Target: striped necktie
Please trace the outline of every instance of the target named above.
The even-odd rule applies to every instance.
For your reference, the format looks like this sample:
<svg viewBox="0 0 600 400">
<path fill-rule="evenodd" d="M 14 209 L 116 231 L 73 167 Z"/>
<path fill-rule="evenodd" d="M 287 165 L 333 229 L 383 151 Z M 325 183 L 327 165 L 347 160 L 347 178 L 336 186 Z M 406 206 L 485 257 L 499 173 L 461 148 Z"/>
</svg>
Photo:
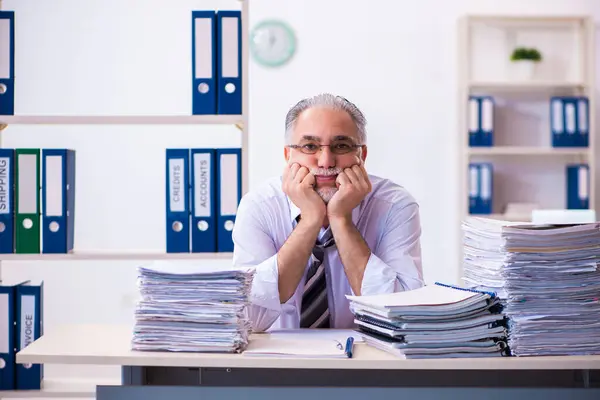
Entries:
<svg viewBox="0 0 600 400">
<path fill-rule="evenodd" d="M 325 248 L 335 245 L 334 239 L 329 229 L 321 244 L 320 242 L 315 243 L 311 257 L 312 264 L 309 268 L 306 279 L 302 301 L 300 325 L 301 328 L 330 328 L 330 317 L 327 293 L 327 286 L 325 268 L 323 261 Z"/>
</svg>

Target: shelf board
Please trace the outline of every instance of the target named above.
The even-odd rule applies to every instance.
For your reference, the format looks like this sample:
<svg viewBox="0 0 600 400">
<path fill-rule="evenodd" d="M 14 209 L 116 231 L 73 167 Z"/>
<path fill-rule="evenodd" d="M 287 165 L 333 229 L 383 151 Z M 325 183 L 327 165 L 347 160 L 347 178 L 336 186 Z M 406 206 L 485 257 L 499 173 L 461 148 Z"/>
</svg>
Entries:
<svg viewBox="0 0 600 400">
<path fill-rule="evenodd" d="M 120 380 L 108 380 L 104 379 L 100 380 L 84 379 L 66 379 L 62 380 L 52 379 L 45 379 L 42 383 L 42 390 L 36 390 L 0 391 L 0 398 L 57 398 L 61 399 L 66 398 L 96 398 L 96 385 L 120 385 Z"/>
<path fill-rule="evenodd" d="M 243 115 L 151 115 L 125 116 L 112 115 L 84 116 L 80 115 L 66 116 L 55 115 L 41 116 L 17 116 L 8 116 L 0 115 L 0 124 L 4 124 L 8 125 L 15 124 L 27 125 L 36 124 L 42 124 L 77 125 L 100 124 L 121 125 L 140 124 L 160 124 L 171 125 L 194 124 L 231 124 L 229 125 L 243 124 Z"/>
<path fill-rule="evenodd" d="M 523 91 L 540 90 L 563 89 L 580 89 L 586 86 L 585 82 L 550 81 L 526 81 L 522 82 L 516 81 L 471 81 L 468 85 L 470 89 L 487 90 Z"/>
<path fill-rule="evenodd" d="M 530 146 L 532 147 L 524 146 L 494 146 L 490 147 L 469 147 L 467 150 L 467 154 L 472 155 L 486 155 L 490 156 L 495 155 L 516 155 L 539 156 L 558 156 L 565 155 L 586 156 L 590 156 L 590 148 L 566 147 L 540 147 Z"/>
<path fill-rule="evenodd" d="M 48 261 L 59 260 L 64 261 L 73 260 L 71 261 L 120 260 L 124 261 L 131 260 L 203 260 L 228 259 L 232 258 L 232 252 L 212 253 L 170 253 L 155 251 L 148 251 L 144 250 L 136 251 L 111 251 L 107 250 L 87 251 L 75 251 L 71 253 L 63 254 L 0 254 L 0 260 L 11 261 Z"/>
</svg>

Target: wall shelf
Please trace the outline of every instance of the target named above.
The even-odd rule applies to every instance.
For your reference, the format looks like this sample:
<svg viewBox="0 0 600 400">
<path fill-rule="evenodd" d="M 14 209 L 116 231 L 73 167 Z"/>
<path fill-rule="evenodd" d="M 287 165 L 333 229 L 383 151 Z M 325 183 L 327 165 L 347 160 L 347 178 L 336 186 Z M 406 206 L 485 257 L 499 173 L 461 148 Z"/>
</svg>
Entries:
<svg viewBox="0 0 600 400">
<path fill-rule="evenodd" d="M 243 124 L 244 120 L 242 115 L 156 115 L 120 116 L 116 115 L 80 116 L 58 116 L 8 116 L 0 115 L 0 124 L 10 125 L 14 124 L 25 125 L 39 124 L 48 125 L 88 125 L 92 124 L 111 125 L 150 124 L 165 124 L 169 125 L 192 124 L 231 124 L 229 125 Z"/>
<path fill-rule="evenodd" d="M 532 216 L 508 214 L 508 204 L 538 204 L 541 209 L 566 209 L 567 187 L 566 168 L 568 164 L 583 163 L 589 166 L 589 184 L 588 191 L 590 208 L 595 208 L 596 190 L 596 150 L 595 29 L 594 19 L 589 16 L 565 15 L 550 16 L 538 15 L 465 15 L 458 22 L 458 119 L 460 220 L 473 216 L 511 221 L 529 222 Z M 587 147 L 552 147 L 553 141 L 550 100 L 552 96 L 585 96 L 588 100 L 588 126 L 589 138 Z M 470 178 L 469 165 L 473 162 L 492 163 L 491 193 L 492 205 L 491 214 L 470 214 L 469 187 Z M 479 109 L 469 107 L 470 95 L 492 98 L 491 118 L 487 113 L 486 125 L 492 129 L 493 146 L 471 146 L 468 130 L 477 123 L 474 112 Z M 511 58 L 512 51 L 519 47 L 537 48 L 543 57 L 530 76 L 523 75 Z M 463 252 L 459 252 L 458 282 L 462 282 Z M 462 227 L 458 224 L 458 247 L 462 250 Z"/>
</svg>

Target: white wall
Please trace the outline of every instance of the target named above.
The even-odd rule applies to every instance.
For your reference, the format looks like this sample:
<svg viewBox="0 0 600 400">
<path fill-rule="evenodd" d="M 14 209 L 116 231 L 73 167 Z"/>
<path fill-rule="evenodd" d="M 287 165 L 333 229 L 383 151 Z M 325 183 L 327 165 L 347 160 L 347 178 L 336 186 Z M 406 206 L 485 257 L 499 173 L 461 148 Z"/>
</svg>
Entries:
<svg viewBox="0 0 600 400">
<path fill-rule="evenodd" d="M 283 18 L 297 31 L 299 49 L 291 64 L 279 69 L 266 69 L 250 62 L 250 187 L 282 169 L 283 119 L 288 108 L 300 98 L 325 91 L 342 94 L 362 108 L 369 120 L 369 171 L 393 179 L 407 187 L 421 204 L 423 261 L 427 280 L 455 281 L 458 264 L 458 147 L 456 91 L 456 19 L 464 13 L 590 13 L 600 20 L 600 7 L 595 0 L 535 0 L 383 1 L 314 0 L 283 2 L 275 0 L 250 0 L 251 26 L 266 18 Z M 23 114 L 188 114 L 190 109 L 190 9 L 239 7 L 238 1 L 76 0 L 29 1 L 3 0 L 3 8 L 17 10 L 17 87 L 16 112 Z M 239 132 L 233 127 L 104 126 L 11 126 L 3 132 L 4 147 L 74 147 L 78 151 L 76 246 L 81 249 L 164 249 L 164 187 L 163 156 L 165 147 L 218 146 L 239 146 Z M 2 276 L 42 278 L 46 281 L 46 328 L 69 322 L 121 323 L 131 321 L 135 292 L 135 263 L 115 262 L 3 263 Z M 65 374 L 66 368 L 48 368 L 48 375 Z M 86 369 L 71 370 L 67 373 L 84 374 Z"/>
</svg>

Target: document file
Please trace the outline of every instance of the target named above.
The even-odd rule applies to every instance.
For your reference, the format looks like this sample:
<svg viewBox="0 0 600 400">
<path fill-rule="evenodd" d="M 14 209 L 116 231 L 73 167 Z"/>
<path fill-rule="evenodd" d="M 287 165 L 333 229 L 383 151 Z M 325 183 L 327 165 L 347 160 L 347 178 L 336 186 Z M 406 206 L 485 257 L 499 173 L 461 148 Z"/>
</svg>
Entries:
<svg viewBox="0 0 600 400">
<path fill-rule="evenodd" d="M 16 163 L 16 216 L 15 221 L 16 253 L 40 253 L 41 249 L 40 234 L 40 149 L 15 149 Z"/>
<path fill-rule="evenodd" d="M 410 291 L 370 296 L 347 296 L 350 301 L 350 307 L 355 316 L 355 321 L 366 343 L 380 349 L 404 358 L 441 358 L 484 357 L 508 355 L 506 340 L 507 330 L 505 317 L 500 313 L 499 301 L 495 293 L 442 284 L 438 283 Z"/>
<path fill-rule="evenodd" d="M 249 303 L 249 297 L 254 269 L 210 267 L 193 262 L 185 263 L 156 262 L 138 268 L 138 280 L 141 300 L 138 302 L 135 313 L 135 323 L 132 341 L 132 349 L 140 351 L 163 351 L 239 353 L 247 347 L 252 324 L 245 315 L 244 310 Z"/>
<path fill-rule="evenodd" d="M 73 249 L 74 241 L 75 195 L 75 151 L 70 149 L 42 149 L 42 232 L 42 253 L 68 253 Z"/>
<path fill-rule="evenodd" d="M 192 11 L 192 32 L 193 88 L 192 92 L 193 114 L 217 114 L 217 50 L 216 46 L 217 42 L 217 20 L 215 11 Z"/>
<path fill-rule="evenodd" d="M 192 165 L 191 172 L 192 178 L 191 203 L 192 209 L 191 240 L 192 252 L 217 252 L 217 222 L 216 203 L 217 199 L 215 195 L 216 191 L 216 153 L 215 149 L 191 149 L 191 161 Z"/>
<path fill-rule="evenodd" d="M 551 123 L 552 145 L 555 147 L 588 147 L 589 143 L 589 101 L 587 97 L 583 96 L 553 96 L 550 100 L 550 113 Z"/>
<path fill-rule="evenodd" d="M 559 225 L 509 222 L 470 216 L 463 222 L 463 262 L 464 280 L 469 287 L 497 292 L 503 307 L 503 313 L 509 320 L 508 345 L 513 356 L 576 355 L 600 354 L 600 326 L 599 322 L 600 304 L 597 299 L 600 288 L 600 272 L 597 261 L 600 257 L 600 223 L 592 223 Z"/>
<path fill-rule="evenodd" d="M 15 68 L 15 15 L 14 11 L 0 11 L 0 115 L 14 115 Z"/>
<path fill-rule="evenodd" d="M 13 253 L 15 249 L 14 230 L 14 193 L 15 189 L 14 178 L 15 174 L 14 149 L 2 148 L 0 151 L 0 253 Z"/>
<path fill-rule="evenodd" d="M 16 307 L 16 339 L 17 351 L 21 351 L 43 335 L 43 282 L 34 283 L 28 282 L 24 284 L 17 286 L 16 291 L 17 298 Z M 44 372 L 43 365 L 39 364 L 16 364 L 16 386 L 17 390 L 40 390 Z"/>
<path fill-rule="evenodd" d="M 167 253 L 175 253 L 190 252 L 190 223 L 189 200 L 189 163 L 190 153 L 189 149 L 166 149 L 166 243 L 166 249 Z"/>
<path fill-rule="evenodd" d="M 218 58 L 218 78 L 217 110 L 218 114 L 242 114 L 242 46 L 241 11 L 217 11 L 217 23 L 218 31 L 217 36 Z"/>
<path fill-rule="evenodd" d="M 17 287 L 25 282 L 0 282 L 0 367 L 0 390 L 14 390 L 16 387 L 16 378 L 15 351 L 17 344 L 15 325 L 17 296 Z"/>
<path fill-rule="evenodd" d="M 571 164 L 566 166 L 567 190 L 566 202 L 567 204 L 567 209 L 589 209 L 589 190 L 590 186 L 589 175 L 589 166 L 586 164 Z"/>
<path fill-rule="evenodd" d="M 482 146 L 493 146 L 494 130 L 494 99 L 490 96 L 469 96 L 469 144 L 471 147 Z"/>
<path fill-rule="evenodd" d="M 241 149 L 237 148 L 226 149 L 222 148 L 216 151 L 218 177 L 217 184 L 218 192 L 217 213 L 218 222 L 217 235 L 217 248 L 219 252 L 233 252 L 233 247 L 232 232 L 234 228 L 238 205 L 241 199 L 242 186 L 241 185 Z"/>
<path fill-rule="evenodd" d="M 469 163 L 469 208 L 470 214 L 491 214 L 493 205 L 493 165 L 490 163 Z"/>
</svg>

